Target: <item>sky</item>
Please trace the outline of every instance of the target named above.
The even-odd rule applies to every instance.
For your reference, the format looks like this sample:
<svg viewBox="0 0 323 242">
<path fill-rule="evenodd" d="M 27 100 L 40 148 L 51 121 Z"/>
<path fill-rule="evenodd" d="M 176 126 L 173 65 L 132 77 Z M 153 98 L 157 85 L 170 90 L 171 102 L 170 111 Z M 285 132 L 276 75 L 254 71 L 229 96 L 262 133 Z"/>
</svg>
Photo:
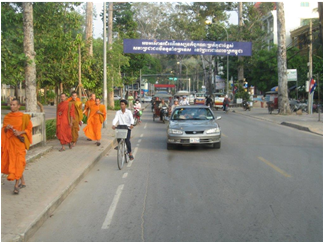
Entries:
<svg viewBox="0 0 323 242">
<path fill-rule="evenodd" d="M 94 26 L 93 36 L 95 39 L 101 37 L 102 39 L 103 29 L 103 23 L 100 18 L 100 14 L 103 9 L 103 2 L 93 2 L 94 7 L 96 10 L 96 15 L 97 15 L 96 19 L 93 19 L 93 28 Z M 238 17 L 237 12 L 233 11 L 230 11 L 230 22 L 233 24 L 238 24 Z M 108 2 L 107 5 L 108 7 Z"/>
</svg>

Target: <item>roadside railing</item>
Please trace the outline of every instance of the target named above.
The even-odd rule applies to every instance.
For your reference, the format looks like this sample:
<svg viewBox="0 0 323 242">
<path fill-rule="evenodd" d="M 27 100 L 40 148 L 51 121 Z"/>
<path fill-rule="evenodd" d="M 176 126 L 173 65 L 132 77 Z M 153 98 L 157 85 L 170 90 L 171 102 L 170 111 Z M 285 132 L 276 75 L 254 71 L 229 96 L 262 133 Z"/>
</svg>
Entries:
<svg viewBox="0 0 323 242">
<path fill-rule="evenodd" d="M 33 125 L 32 132 L 32 142 L 31 146 L 36 146 L 34 145 L 40 144 L 43 146 L 47 145 L 46 144 L 46 128 L 45 117 L 45 113 L 38 113 L 24 112 L 24 114 L 28 114 L 31 115 L 31 121 Z M 3 125 L 3 123 L 1 123 L 1 128 Z"/>
</svg>

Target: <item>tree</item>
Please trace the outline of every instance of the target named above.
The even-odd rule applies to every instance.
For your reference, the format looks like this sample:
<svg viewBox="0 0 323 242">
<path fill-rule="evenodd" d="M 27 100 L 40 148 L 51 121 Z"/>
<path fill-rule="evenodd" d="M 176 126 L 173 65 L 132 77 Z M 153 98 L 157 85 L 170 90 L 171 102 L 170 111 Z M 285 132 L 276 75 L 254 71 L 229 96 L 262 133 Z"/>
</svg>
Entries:
<svg viewBox="0 0 323 242">
<path fill-rule="evenodd" d="M 32 3 L 23 3 L 23 14 L 24 36 L 24 52 L 27 58 L 25 67 L 25 71 L 26 105 L 26 111 L 31 112 L 37 112 L 37 103 L 36 80 L 36 71 L 35 56 L 36 54 L 34 50 L 34 41 L 33 18 L 33 8 Z"/>
<path fill-rule="evenodd" d="M 279 110 L 280 114 L 289 114 L 291 113 L 289 103 L 288 95 L 287 74 L 286 48 L 286 35 L 285 24 L 284 7 L 284 3 L 280 2 L 277 2 L 277 11 L 278 43 L 278 57 L 277 55 L 278 61 L 278 100 Z"/>
<path fill-rule="evenodd" d="M 93 29 L 92 31 L 93 25 L 93 2 L 87 2 L 86 5 L 86 38 L 86 42 L 88 46 L 88 54 L 89 56 L 93 56 L 93 40 L 92 42 L 93 36 Z"/>
</svg>

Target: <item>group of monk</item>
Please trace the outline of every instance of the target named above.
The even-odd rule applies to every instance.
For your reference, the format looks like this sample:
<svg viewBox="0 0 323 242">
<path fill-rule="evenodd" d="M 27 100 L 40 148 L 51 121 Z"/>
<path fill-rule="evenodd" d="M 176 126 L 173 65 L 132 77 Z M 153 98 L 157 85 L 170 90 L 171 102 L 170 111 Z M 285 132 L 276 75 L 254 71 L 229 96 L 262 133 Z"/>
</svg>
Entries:
<svg viewBox="0 0 323 242">
<path fill-rule="evenodd" d="M 94 140 L 96 145 L 100 146 L 102 124 L 106 118 L 106 108 L 104 104 L 100 104 L 100 99 L 96 98 L 95 94 L 91 94 L 90 98 L 85 104 L 84 110 L 82 110 L 82 102 L 77 96 L 77 92 L 72 92 L 71 98 L 67 98 L 66 94 L 62 93 L 60 97 L 61 101 L 58 105 L 57 111 L 56 132 L 56 136 L 59 140 L 62 146 L 59 151 L 65 151 L 64 145 L 68 145 L 70 149 L 76 145 L 79 136 L 78 133 L 83 123 L 83 115 L 87 116 L 87 126 L 83 130 L 86 136 L 88 141 Z"/>
<path fill-rule="evenodd" d="M 28 150 L 32 141 L 32 124 L 30 115 L 20 112 L 20 101 L 17 99 L 13 99 L 10 103 L 11 112 L 4 117 L 2 130 L 1 131 L 1 173 L 6 174 L 9 181 L 15 181 L 13 194 L 19 194 L 19 190 L 26 187 L 25 179 L 23 175 L 26 164 L 26 150 Z M 71 98 L 67 98 L 67 95 L 63 93 L 60 96 L 61 101 L 58 105 L 57 110 L 56 135 L 59 140 L 62 147 L 59 151 L 65 151 L 64 145 L 68 145 L 70 149 L 76 145 L 79 136 L 78 133 L 82 124 L 83 115 L 87 115 L 87 125 L 83 130 L 88 140 L 90 141 L 94 140 L 96 145 L 100 146 L 102 124 L 106 118 L 106 109 L 104 105 L 100 104 L 100 99 L 95 97 L 95 94 L 92 94 L 90 99 L 86 102 L 84 110 L 82 110 L 82 102 L 77 96 L 77 92 L 72 92 Z"/>
</svg>

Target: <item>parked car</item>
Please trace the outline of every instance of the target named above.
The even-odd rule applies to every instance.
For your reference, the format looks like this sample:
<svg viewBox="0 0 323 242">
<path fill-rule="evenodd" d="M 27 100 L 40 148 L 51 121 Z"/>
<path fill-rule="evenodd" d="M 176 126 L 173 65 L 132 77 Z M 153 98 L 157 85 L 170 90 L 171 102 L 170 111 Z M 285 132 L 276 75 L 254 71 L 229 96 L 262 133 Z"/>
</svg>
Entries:
<svg viewBox="0 0 323 242">
<path fill-rule="evenodd" d="M 221 146 L 221 130 L 219 125 L 216 121 L 222 118 L 220 117 L 216 117 L 210 108 L 206 106 L 199 106 L 196 105 L 192 106 L 179 106 L 175 108 L 171 115 L 167 129 L 167 149 L 171 149 L 175 145 L 186 145 L 211 144 L 215 148 L 219 149 Z"/>
<path fill-rule="evenodd" d="M 120 96 L 116 95 L 114 95 L 114 100 L 120 100 L 122 98 Z"/>
</svg>

